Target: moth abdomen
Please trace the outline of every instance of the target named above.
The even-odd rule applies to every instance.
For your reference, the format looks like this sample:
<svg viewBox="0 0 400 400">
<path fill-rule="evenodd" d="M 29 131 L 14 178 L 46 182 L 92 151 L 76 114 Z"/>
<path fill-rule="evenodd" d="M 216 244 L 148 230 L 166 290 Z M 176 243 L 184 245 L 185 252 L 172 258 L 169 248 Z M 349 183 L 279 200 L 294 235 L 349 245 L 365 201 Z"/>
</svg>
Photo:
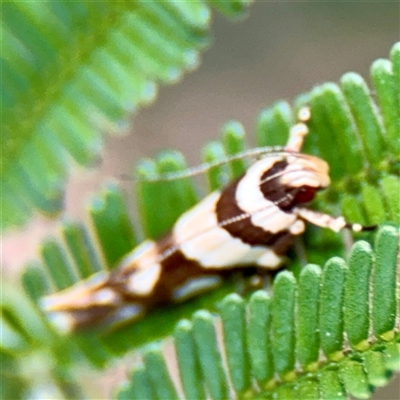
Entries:
<svg viewBox="0 0 400 400">
<path fill-rule="evenodd" d="M 223 281 L 220 271 L 215 269 L 206 271 L 194 260 L 187 259 L 178 247 L 171 251 L 172 236 L 168 235 L 159 241 L 147 241 L 135 249 L 122 260 L 118 268 L 108 274 L 100 274 L 58 293 L 43 298 L 41 304 L 50 316 L 54 324 L 62 331 L 67 332 L 100 326 L 117 324 L 122 322 L 133 321 L 142 317 L 152 309 L 168 304 L 179 303 L 220 285 Z"/>
</svg>

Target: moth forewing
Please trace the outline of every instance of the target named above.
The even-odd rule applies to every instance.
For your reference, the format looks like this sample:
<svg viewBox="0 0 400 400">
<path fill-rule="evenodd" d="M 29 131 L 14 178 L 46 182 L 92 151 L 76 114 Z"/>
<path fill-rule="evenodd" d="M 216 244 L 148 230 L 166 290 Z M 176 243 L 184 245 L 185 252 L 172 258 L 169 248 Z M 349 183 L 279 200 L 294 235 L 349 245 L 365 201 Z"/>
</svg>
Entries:
<svg viewBox="0 0 400 400">
<path fill-rule="evenodd" d="M 126 256 L 115 270 L 107 275 L 101 274 L 64 291 L 43 299 L 44 308 L 49 312 L 56 315 L 64 330 L 88 328 L 101 323 L 106 325 L 121 321 L 138 319 L 152 309 L 170 303 L 179 303 L 216 287 L 222 283 L 224 276 L 237 269 L 255 266 L 267 271 L 277 269 L 283 264 L 286 253 L 294 238 L 304 232 L 306 222 L 337 231 L 345 227 L 360 231 L 360 225 L 350 225 L 341 217 L 334 217 L 313 211 L 301 206 L 310 202 L 318 191 L 329 186 L 328 166 L 325 161 L 317 157 L 300 153 L 304 138 L 308 131 L 306 122 L 310 116 L 309 108 L 304 108 L 299 111 L 299 122 L 291 128 L 287 144 L 284 148 L 262 149 L 243 152 L 241 157 L 263 155 L 251 165 L 245 173 L 222 190 L 216 190 L 179 217 L 170 233 L 157 241 L 146 241 Z M 169 174 L 164 180 L 177 179 L 194 175 L 205 169 L 204 165 L 186 172 Z M 240 156 L 229 156 L 225 161 L 230 161 Z"/>
</svg>

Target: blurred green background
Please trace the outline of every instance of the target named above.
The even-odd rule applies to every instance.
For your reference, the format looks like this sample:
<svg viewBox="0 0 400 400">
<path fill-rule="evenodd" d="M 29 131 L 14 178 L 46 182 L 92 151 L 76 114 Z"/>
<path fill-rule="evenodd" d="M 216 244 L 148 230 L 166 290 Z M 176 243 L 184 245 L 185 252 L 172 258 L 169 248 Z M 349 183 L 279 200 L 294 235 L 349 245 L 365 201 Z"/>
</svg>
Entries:
<svg viewBox="0 0 400 400">
<path fill-rule="evenodd" d="M 213 44 L 205 53 L 197 70 L 185 76 L 181 83 L 161 88 L 156 102 L 131 117 L 127 135 L 107 137 L 100 163 L 88 171 L 75 170 L 67 187 L 66 200 L 67 215 L 81 219 L 85 214 L 83 205 L 106 177 L 118 177 L 122 174 L 130 173 L 132 164 L 142 156 L 153 156 L 160 150 L 173 147 L 183 152 L 191 165 L 199 163 L 199 150 L 207 140 L 218 138 L 218 130 L 227 119 L 234 118 L 243 123 L 249 135 L 250 144 L 256 117 L 259 110 L 279 99 L 291 100 L 297 95 L 322 82 L 338 80 L 344 72 L 356 71 L 368 79 L 368 70 L 372 62 L 379 57 L 386 57 L 392 45 L 399 39 L 400 25 L 400 3 L 396 1 L 388 2 L 263 2 L 251 5 L 247 19 L 233 23 L 217 13 L 213 15 Z M 3 270 L 7 280 L 13 280 L 24 261 L 35 256 L 38 243 L 44 237 L 57 230 L 56 223 L 38 217 L 22 230 L 8 233 L 3 239 Z M 400 399 L 399 379 L 389 387 L 375 391 L 374 399 Z M 131 183 L 125 182 L 128 191 Z"/>
</svg>

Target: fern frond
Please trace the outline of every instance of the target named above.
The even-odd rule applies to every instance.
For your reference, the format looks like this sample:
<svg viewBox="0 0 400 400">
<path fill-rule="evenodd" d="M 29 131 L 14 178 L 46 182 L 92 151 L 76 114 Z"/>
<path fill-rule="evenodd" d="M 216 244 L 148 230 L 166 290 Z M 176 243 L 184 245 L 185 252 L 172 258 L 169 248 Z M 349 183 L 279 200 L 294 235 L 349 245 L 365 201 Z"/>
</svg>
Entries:
<svg viewBox="0 0 400 400">
<path fill-rule="evenodd" d="M 175 329 L 174 341 L 180 380 L 184 398 L 204 398 L 205 390 L 212 399 L 238 398 L 243 399 L 343 399 L 350 395 L 360 398 L 370 398 L 372 388 L 385 385 L 393 371 L 400 371 L 400 327 L 398 323 L 399 311 L 396 307 L 396 288 L 400 283 L 397 276 L 397 260 L 399 252 L 399 231 L 389 226 L 382 228 L 376 235 L 374 252 L 368 242 L 358 241 L 352 248 L 348 262 L 338 257 L 330 259 L 322 269 L 315 265 L 306 265 L 297 280 L 289 271 L 281 272 L 276 278 L 271 295 L 264 291 L 255 292 L 248 301 L 234 293 L 221 300 L 218 313 L 211 314 L 207 311 L 197 311 L 191 320 L 182 320 Z M 146 398 L 177 398 L 177 390 L 172 387 L 173 375 L 166 377 L 167 365 L 160 349 L 154 346 L 143 353 L 143 365 L 134 368 L 131 377 L 119 390 L 118 399 L 144 399 L 142 376 L 147 376 Z M 218 345 L 216 329 L 222 323 L 222 345 Z M 386 285 L 388 293 L 386 299 L 382 301 L 381 285 Z"/>
<path fill-rule="evenodd" d="M 2 321 L 5 333 L 1 349 L 14 366 L 29 365 L 29 360 L 39 353 L 44 353 L 43 368 L 51 370 L 53 365 L 63 366 L 64 371 L 58 371 L 55 381 L 61 396 L 70 397 L 61 376 L 75 375 L 79 363 L 103 367 L 117 357 L 144 344 L 168 335 L 179 320 L 199 309 L 215 310 L 215 304 L 233 289 L 229 281 L 221 289 L 182 305 L 156 311 L 141 321 L 110 332 L 99 332 L 63 337 L 50 325 L 37 306 L 40 297 L 78 281 L 99 270 L 110 270 L 137 242 L 137 236 L 128 212 L 128 202 L 118 184 L 110 183 L 94 200 L 89 210 L 90 228 L 80 223 L 70 221 L 62 225 L 63 239 L 49 239 L 42 244 L 42 259 L 28 265 L 22 278 L 23 290 L 6 291 Z M 343 213 L 351 222 L 400 224 L 400 209 L 398 198 L 400 185 L 398 155 L 393 149 L 395 122 L 399 121 L 400 110 L 397 106 L 400 88 L 394 84 L 400 75 L 400 44 L 396 44 L 391 51 L 391 59 L 374 63 L 374 74 L 379 65 L 384 65 L 378 99 L 383 105 L 384 113 L 368 93 L 367 86 L 357 74 L 346 75 L 341 86 L 332 83 L 322 85 L 299 97 L 297 104 L 309 103 L 312 108 L 311 132 L 307 141 L 308 151 L 329 160 L 333 185 L 320 199 L 318 207 L 334 214 Z M 359 304 L 368 286 L 368 253 L 362 249 L 360 258 L 367 266 L 362 275 L 352 276 L 352 271 L 346 275 L 347 265 L 339 258 L 332 259 L 323 274 L 317 266 L 309 267 L 298 277 L 298 264 L 289 265 L 295 277 L 286 272 L 276 284 L 276 290 L 291 294 L 290 298 L 280 297 L 270 306 L 255 298 L 248 307 L 252 310 L 267 310 L 259 320 L 250 318 L 249 325 L 237 334 L 242 337 L 246 329 L 261 333 L 263 329 L 285 330 L 281 339 L 273 335 L 261 343 L 256 337 L 249 339 L 254 379 L 269 381 L 278 372 L 283 380 L 292 376 L 298 361 L 306 368 L 320 362 L 316 357 L 321 347 L 329 359 L 336 362 L 343 351 L 343 320 L 351 346 L 367 341 L 365 308 Z M 171 182 L 138 182 L 137 201 L 144 232 L 150 237 L 155 237 L 169 228 L 179 214 L 191 206 L 197 200 L 198 192 L 189 178 Z M 292 122 L 292 108 L 285 102 L 279 102 L 259 114 L 257 135 L 258 145 L 284 144 Z M 374 249 L 381 259 L 376 265 L 373 280 L 379 286 L 384 300 L 373 306 L 374 336 L 380 337 L 393 329 L 393 312 L 389 320 L 386 313 L 393 302 L 392 281 L 383 268 L 385 253 L 378 248 Z M 344 246 L 337 234 L 311 228 L 305 238 L 309 261 L 320 266 L 331 256 L 344 256 Z M 206 162 L 245 149 L 244 130 L 238 122 L 231 122 L 224 127 L 222 141 L 207 145 L 203 155 Z M 168 151 L 155 161 L 146 160 L 139 164 L 138 175 L 146 177 L 186 168 L 182 155 Z M 241 172 L 245 166 L 241 161 L 209 170 L 207 178 L 210 191 Z M 328 382 L 336 382 L 339 388 L 343 383 L 335 368 L 321 371 L 321 391 L 335 390 Z M 27 389 L 36 385 L 35 379 L 20 368 L 23 373 L 17 375 L 16 382 L 25 381 Z M 379 159 L 372 154 L 369 142 L 371 130 L 379 136 L 376 143 Z M 327 299 L 322 305 L 327 319 L 316 319 L 316 300 Z M 324 289 L 311 291 L 312 301 L 301 289 L 323 281 Z M 248 379 L 237 377 L 234 388 L 239 391 L 248 384 Z M 275 318 L 284 308 L 290 312 L 285 316 L 286 326 Z M 222 376 L 220 386 L 215 388 L 215 393 L 225 393 L 223 372 L 214 372 Z M 345 301 L 349 304 L 344 319 L 338 319 L 343 307 L 343 289 Z M 323 339 L 312 333 L 317 325 L 327 333 Z M 155 194 L 162 193 L 164 202 L 154 203 Z M 345 325 L 358 314 L 362 315 L 354 325 Z M 279 341 L 279 348 L 270 353 L 271 345 Z M 293 350 L 294 343 L 302 343 L 301 350 Z M 208 357 L 214 357 L 219 351 L 216 346 Z M 353 89 L 360 100 L 351 101 Z M 287 391 L 293 390 L 289 384 L 278 390 Z M 354 263 L 358 265 L 362 262 L 353 254 Z M 200 360 L 193 359 L 186 362 L 196 365 Z M 246 367 L 239 366 L 240 374 L 245 374 Z M 372 125 L 367 127 L 363 120 L 364 116 Z M 234 350 L 229 357 L 235 365 Z M 243 347 L 236 349 L 239 355 L 244 352 Z M 186 380 L 190 383 L 195 377 L 190 375 Z M 193 346 L 188 338 L 185 346 Z M 297 284 L 300 293 L 296 301 Z M 295 313 L 299 322 L 293 323 Z M 351 290 L 348 282 L 355 282 Z M 357 297 L 360 287 L 364 291 Z M 236 310 L 239 319 L 242 311 Z M 138 369 L 138 375 L 146 373 Z M 218 363 L 212 368 L 219 370 Z M 380 213 L 373 212 L 377 206 Z M 317 379 L 313 376 L 305 381 Z"/>
<path fill-rule="evenodd" d="M 154 100 L 158 84 L 170 84 L 179 80 L 183 73 L 194 69 L 199 61 L 199 55 L 209 40 L 211 7 L 201 1 L 167 2 L 132 1 L 120 2 L 107 1 L 82 3 L 70 2 L 6 2 L 2 4 L 2 174 L 1 178 L 2 196 L 2 229 L 25 223 L 36 209 L 50 216 L 62 209 L 62 190 L 73 160 L 86 167 L 99 156 L 104 131 L 121 131 L 118 125 L 130 112 Z M 233 1 L 218 5 L 225 13 L 237 15 L 245 9 L 247 2 Z"/>
</svg>

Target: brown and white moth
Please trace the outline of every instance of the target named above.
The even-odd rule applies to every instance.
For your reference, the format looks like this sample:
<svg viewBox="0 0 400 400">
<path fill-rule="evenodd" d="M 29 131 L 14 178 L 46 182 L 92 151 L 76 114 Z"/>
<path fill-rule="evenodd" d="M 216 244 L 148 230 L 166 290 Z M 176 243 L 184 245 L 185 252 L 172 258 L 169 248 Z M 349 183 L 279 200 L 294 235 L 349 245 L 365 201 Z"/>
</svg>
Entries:
<svg viewBox="0 0 400 400">
<path fill-rule="evenodd" d="M 336 231 L 347 228 L 357 231 L 371 229 L 357 224 L 349 224 L 341 217 L 334 217 L 314 211 L 303 206 L 314 198 L 316 192 L 327 187 L 330 183 L 327 163 L 320 158 L 300 153 L 304 137 L 309 132 L 305 123 L 310 117 L 310 110 L 302 107 L 298 116 L 298 123 L 291 128 L 287 145 L 279 151 L 264 151 L 264 155 L 252 164 L 244 174 L 221 191 L 214 191 L 177 220 L 171 232 L 157 241 L 145 241 L 125 257 L 117 268 L 108 274 L 100 273 L 72 287 L 43 299 L 44 307 L 64 330 L 72 330 L 90 327 L 99 324 L 112 324 L 120 321 L 137 319 L 153 308 L 170 303 L 179 303 L 216 287 L 223 281 L 224 275 L 240 268 L 255 266 L 266 271 L 275 270 L 283 264 L 285 254 L 296 236 L 304 232 L 306 222 Z"/>
</svg>

